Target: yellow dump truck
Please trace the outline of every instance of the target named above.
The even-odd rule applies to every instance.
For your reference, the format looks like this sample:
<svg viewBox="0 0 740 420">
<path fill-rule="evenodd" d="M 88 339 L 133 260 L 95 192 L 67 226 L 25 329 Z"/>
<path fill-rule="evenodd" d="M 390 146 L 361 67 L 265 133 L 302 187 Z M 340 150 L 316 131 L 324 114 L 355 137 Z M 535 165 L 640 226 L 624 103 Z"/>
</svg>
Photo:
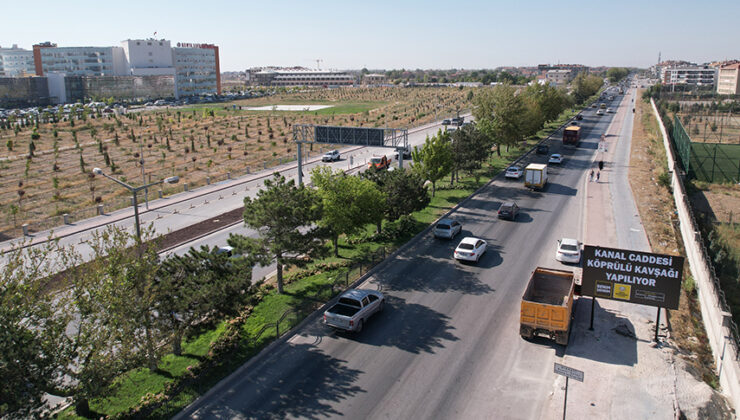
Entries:
<svg viewBox="0 0 740 420">
<path fill-rule="evenodd" d="M 570 331 L 573 311 L 575 282 L 573 271 L 537 267 L 532 273 L 529 283 L 522 297 L 520 319 L 520 335 L 527 340 L 535 335 L 545 335 L 559 344 L 567 345 Z"/>
</svg>

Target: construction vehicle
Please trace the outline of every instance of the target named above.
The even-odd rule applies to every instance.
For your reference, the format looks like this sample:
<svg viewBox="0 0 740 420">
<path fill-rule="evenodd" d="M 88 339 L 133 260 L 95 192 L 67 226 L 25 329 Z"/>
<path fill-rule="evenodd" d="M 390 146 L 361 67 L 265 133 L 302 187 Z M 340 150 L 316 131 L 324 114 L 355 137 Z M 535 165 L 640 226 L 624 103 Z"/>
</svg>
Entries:
<svg viewBox="0 0 740 420">
<path fill-rule="evenodd" d="M 520 335 L 528 340 L 536 335 L 545 335 L 554 340 L 558 344 L 567 345 L 572 324 L 574 301 L 575 277 L 573 271 L 537 267 L 532 273 L 527 287 L 522 297 L 520 316 Z"/>
<path fill-rule="evenodd" d="M 563 145 L 570 145 L 578 147 L 580 143 L 580 135 L 581 127 L 574 125 L 566 127 L 563 131 Z"/>
</svg>

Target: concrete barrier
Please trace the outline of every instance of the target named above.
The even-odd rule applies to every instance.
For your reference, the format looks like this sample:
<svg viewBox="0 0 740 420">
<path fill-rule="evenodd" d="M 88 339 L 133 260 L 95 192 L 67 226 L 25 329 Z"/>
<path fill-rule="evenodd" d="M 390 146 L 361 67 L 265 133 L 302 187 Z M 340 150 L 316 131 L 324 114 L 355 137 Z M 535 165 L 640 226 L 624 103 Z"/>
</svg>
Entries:
<svg viewBox="0 0 740 420">
<path fill-rule="evenodd" d="M 715 361 L 722 391 L 732 402 L 736 410 L 740 407 L 740 364 L 738 360 L 738 350 L 734 342 L 732 331 L 732 325 L 721 305 L 722 301 L 714 273 L 705 253 L 700 232 L 697 228 L 684 186 L 676 168 L 676 156 L 655 103 L 651 98 L 652 108 L 660 128 L 668 160 L 668 166 L 671 173 L 671 185 L 680 224 L 680 229 L 690 270 L 696 284 L 700 303 L 703 322 Z"/>
</svg>

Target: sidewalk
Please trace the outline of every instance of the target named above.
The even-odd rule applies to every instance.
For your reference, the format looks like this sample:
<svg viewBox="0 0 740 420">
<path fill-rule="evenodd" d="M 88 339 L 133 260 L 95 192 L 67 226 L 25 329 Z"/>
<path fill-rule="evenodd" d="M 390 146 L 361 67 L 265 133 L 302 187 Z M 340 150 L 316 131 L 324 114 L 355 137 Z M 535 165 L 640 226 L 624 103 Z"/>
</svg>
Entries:
<svg viewBox="0 0 740 420">
<path fill-rule="evenodd" d="M 584 372 L 584 382 L 569 381 L 567 408 L 567 417 L 572 419 L 591 418 L 631 418 L 678 419 L 681 412 L 689 418 L 699 418 L 699 412 L 712 398 L 712 389 L 688 373 L 682 360 L 674 355 L 675 350 L 666 341 L 668 337 L 665 310 L 660 311 L 659 343 L 654 342 L 657 308 L 598 298 L 595 303 L 593 330 L 589 330 L 592 302 L 590 297 L 580 297 L 576 309 L 576 314 L 569 344 L 563 357 L 557 362 Z M 609 185 L 616 181 L 615 164 L 629 164 L 615 161 L 618 147 L 628 147 L 632 132 L 619 136 L 623 120 L 631 117 L 631 105 L 627 103 L 622 105 L 606 134 L 607 152 L 597 152 L 593 166 L 596 175 L 600 156 L 605 162 L 598 181 L 589 182 L 587 173 L 584 177 L 584 244 L 620 248 L 614 214 L 617 207 Z M 562 419 L 565 385 L 565 377 L 558 375 L 543 414 L 544 419 Z M 623 201 L 630 198 L 618 197 Z"/>
</svg>

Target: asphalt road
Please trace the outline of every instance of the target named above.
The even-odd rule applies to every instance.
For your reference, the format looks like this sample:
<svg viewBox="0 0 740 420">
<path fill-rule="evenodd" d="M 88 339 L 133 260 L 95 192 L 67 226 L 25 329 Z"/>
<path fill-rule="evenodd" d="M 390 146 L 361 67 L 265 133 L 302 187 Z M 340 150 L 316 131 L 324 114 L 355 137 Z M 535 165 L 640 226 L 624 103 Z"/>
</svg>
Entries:
<svg viewBox="0 0 740 420">
<path fill-rule="evenodd" d="M 410 244 L 393 260 L 381 266 L 364 286 L 386 292 L 388 303 L 384 312 L 371 319 L 360 334 L 338 333 L 325 328 L 316 316 L 293 336 L 224 381 L 184 411 L 177 418 L 289 418 L 293 417 L 402 418 L 539 418 L 554 381 L 553 362 L 565 349 L 542 337 L 527 342 L 519 337 L 519 303 L 531 271 L 537 266 L 562 267 L 553 257 L 558 237 L 582 237 L 582 189 L 600 137 L 614 114 L 597 117 L 593 108 L 586 109 L 582 123 L 585 134 L 580 148 L 560 150 L 557 140 L 551 143 L 551 153 L 561 151 L 566 158 L 561 166 L 550 165 L 550 184 L 541 192 L 531 192 L 523 188 L 523 181 L 504 180 L 501 176 L 459 207 L 451 216 L 463 222 L 463 233 L 453 241 L 438 241 L 429 234 Z M 451 258 L 453 249 L 462 236 L 478 236 L 487 240 L 490 248 L 477 265 L 462 265 Z M 516 222 L 497 220 L 495 214 L 502 201 L 515 200 L 523 210 Z M 546 156 L 535 156 L 535 161 L 546 161 Z"/>
</svg>

